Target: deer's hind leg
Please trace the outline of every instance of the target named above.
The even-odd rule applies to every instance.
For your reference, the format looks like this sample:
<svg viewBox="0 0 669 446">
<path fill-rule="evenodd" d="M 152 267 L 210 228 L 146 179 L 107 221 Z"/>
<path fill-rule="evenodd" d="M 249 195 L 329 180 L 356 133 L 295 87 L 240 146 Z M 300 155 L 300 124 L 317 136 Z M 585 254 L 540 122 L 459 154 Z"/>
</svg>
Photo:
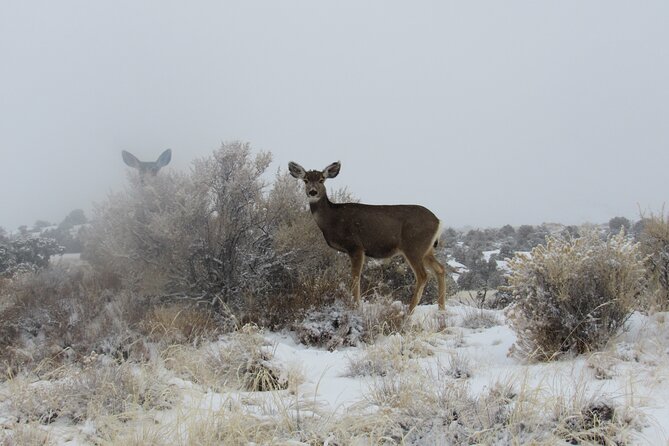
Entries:
<svg viewBox="0 0 669 446">
<path fill-rule="evenodd" d="M 438 282 L 438 306 L 440 310 L 445 310 L 445 297 L 446 293 L 445 278 L 445 273 L 446 271 L 444 267 L 436 258 L 434 251 L 431 250 L 426 256 L 425 260 L 428 266 L 434 273 Z"/>
<path fill-rule="evenodd" d="M 424 263 L 423 258 L 419 256 L 416 256 L 405 253 L 405 258 L 413 270 L 416 280 L 414 292 L 409 307 L 409 313 L 412 313 L 416 306 L 417 306 L 421 299 L 428 276 Z"/>
</svg>

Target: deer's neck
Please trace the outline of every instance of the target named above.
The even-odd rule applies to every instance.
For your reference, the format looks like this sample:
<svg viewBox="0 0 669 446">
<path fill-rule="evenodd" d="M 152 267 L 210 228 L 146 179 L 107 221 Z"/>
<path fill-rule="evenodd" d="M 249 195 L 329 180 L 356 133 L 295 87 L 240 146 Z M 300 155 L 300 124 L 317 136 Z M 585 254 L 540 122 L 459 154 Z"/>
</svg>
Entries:
<svg viewBox="0 0 669 446">
<path fill-rule="evenodd" d="M 327 225 L 327 223 L 332 216 L 334 211 L 333 206 L 326 194 L 320 200 L 310 203 L 310 209 L 319 227 L 322 229 Z"/>
</svg>

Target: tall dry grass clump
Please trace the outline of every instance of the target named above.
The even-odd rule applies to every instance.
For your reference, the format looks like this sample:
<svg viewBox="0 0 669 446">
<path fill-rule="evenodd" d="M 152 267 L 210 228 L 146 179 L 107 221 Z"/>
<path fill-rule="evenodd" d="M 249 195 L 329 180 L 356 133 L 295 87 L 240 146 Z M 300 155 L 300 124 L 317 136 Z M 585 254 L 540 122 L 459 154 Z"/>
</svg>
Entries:
<svg viewBox="0 0 669 446">
<path fill-rule="evenodd" d="M 176 346 L 164 352 L 166 366 L 178 374 L 207 388 L 217 391 L 234 390 L 257 391 L 267 391 L 285 389 L 288 384 L 288 377 L 273 361 L 273 351 L 270 344 L 265 340 L 260 329 L 253 325 L 246 325 L 235 332 L 225 335 L 219 342 L 206 345 L 198 349 Z"/>
<path fill-rule="evenodd" d="M 664 311 L 669 310 L 669 216 L 663 214 L 653 215 L 643 220 L 643 228 L 639 236 L 640 243 L 642 251 L 646 256 L 646 264 L 650 278 L 651 304 L 659 310 Z"/>
<path fill-rule="evenodd" d="M 594 230 L 577 239 L 549 238 L 546 245 L 540 245 L 533 249 L 530 256 L 517 255 L 510 263 L 511 271 L 508 284 L 515 300 L 506 313 L 518 337 L 513 350 L 522 357 L 541 360 L 553 360 L 568 353 L 577 354 L 600 349 L 622 326 L 637 306 L 645 288 L 645 272 L 639 245 L 626 238 L 622 232 L 603 241 Z"/>
<path fill-rule="evenodd" d="M 28 376 L 19 376 L 9 381 L 10 394 L 9 401 L 12 412 L 19 422 L 33 422 L 45 425 L 60 420 L 76 424 L 111 416 L 131 418 L 127 414 L 140 408 L 161 410 L 172 407 L 178 397 L 178 392 L 166 383 L 164 378 L 158 368 L 150 363 L 137 369 L 127 362 L 119 363 L 106 356 L 93 353 L 84 358 L 81 363 L 62 367 L 47 375 L 48 380 L 36 381 Z"/>
</svg>

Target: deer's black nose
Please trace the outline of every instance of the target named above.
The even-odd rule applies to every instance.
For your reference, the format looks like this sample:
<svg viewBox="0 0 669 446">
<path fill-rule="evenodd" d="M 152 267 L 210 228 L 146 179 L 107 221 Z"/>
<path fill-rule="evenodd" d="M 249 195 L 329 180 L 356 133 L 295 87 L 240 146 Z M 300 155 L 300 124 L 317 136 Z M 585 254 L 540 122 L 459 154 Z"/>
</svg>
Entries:
<svg viewBox="0 0 669 446">
<path fill-rule="evenodd" d="M 317 195 L 317 191 L 313 190 L 310 190 L 308 193 L 309 196 L 313 196 L 312 197 Z"/>
</svg>

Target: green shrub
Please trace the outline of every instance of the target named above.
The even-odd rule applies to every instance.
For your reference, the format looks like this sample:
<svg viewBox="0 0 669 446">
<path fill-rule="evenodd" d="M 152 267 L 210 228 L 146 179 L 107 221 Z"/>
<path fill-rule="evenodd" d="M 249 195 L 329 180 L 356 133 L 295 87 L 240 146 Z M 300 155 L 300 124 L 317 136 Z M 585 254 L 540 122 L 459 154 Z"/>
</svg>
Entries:
<svg viewBox="0 0 669 446">
<path fill-rule="evenodd" d="M 540 245 L 533 249 L 530 256 L 517 255 L 510 263 L 509 287 L 514 297 L 514 302 L 506 312 L 518 337 L 514 349 L 520 356 L 542 360 L 551 360 L 567 353 L 579 354 L 599 349 L 614 335 L 632 313 L 645 288 L 644 269 L 639 246 L 626 239 L 623 233 L 610 237 L 605 241 L 592 231 L 577 239 L 548 238 L 546 246 Z"/>
</svg>

